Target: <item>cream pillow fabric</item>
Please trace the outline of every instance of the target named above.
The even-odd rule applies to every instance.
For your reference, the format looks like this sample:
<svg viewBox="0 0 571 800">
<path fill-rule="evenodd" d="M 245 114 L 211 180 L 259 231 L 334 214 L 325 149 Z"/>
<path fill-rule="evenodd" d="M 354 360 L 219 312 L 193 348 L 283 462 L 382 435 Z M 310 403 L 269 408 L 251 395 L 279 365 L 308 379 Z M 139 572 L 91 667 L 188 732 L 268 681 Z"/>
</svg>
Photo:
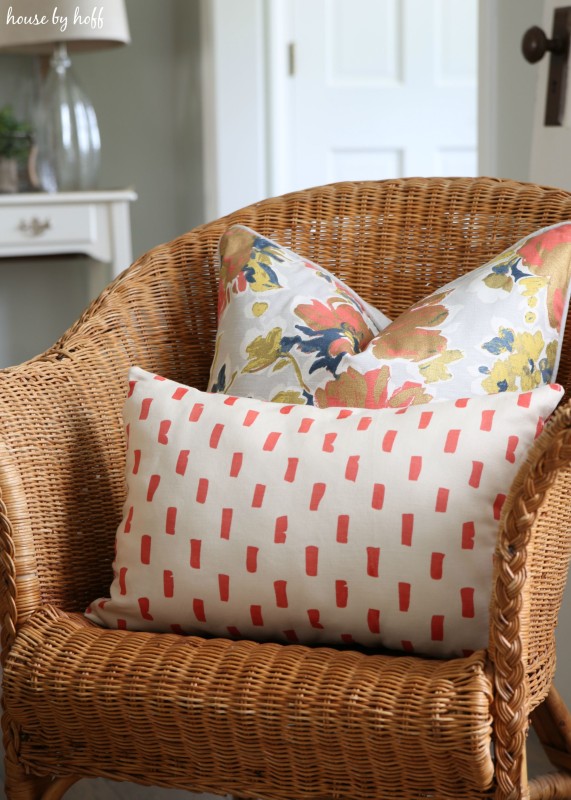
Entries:
<svg viewBox="0 0 571 800">
<path fill-rule="evenodd" d="M 461 655 L 486 645 L 494 547 L 503 503 L 531 443 L 562 395 L 562 388 L 548 385 L 526 393 L 506 393 L 398 410 L 326 409 L 204 393 L 134 368 L 124 414 L 128 435 L 127 474 L 128 496 L 119 530 L 110 599 L 97 599 L 86 613 L 91 620 L 113 627 L 331 644 L 356 643 L 371 647 L 384 646 L 437 656 Z"/>
</svg>

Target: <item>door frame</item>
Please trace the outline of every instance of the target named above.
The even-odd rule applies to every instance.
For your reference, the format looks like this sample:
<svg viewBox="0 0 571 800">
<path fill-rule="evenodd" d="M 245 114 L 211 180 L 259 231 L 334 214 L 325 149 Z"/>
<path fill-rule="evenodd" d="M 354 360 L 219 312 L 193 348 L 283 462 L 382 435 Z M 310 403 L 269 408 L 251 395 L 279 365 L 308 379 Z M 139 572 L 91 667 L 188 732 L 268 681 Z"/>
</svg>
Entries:
<svg viewBox="0 0 571 800">
<path fill-rule="evenodd" d="M 265 197 L 281 194 L 287 184 L 289 144 L 287 125 L 290 103 L 288 64 L 288 45 L 290 39 L 290 22 L 284 0 L 200 0 L 204 162 L 205 200 L 205 217 L 209 221 Z M 497 28 L 498 0 L 479 0 L 478 45 L 478 174 L 496 175 L 496 133 L 497 103 L 494 59 L 497 52 Z M 235 179 L 229 183 L 220 179 L 230 169 Z"/>
<path fill-rule="evenodd" d="M 200 0 L 201 51 L 202 121 L 205 199 L 204 204 L 206 221 L 212 220 L 261 198 L 267 196 L 267 144 L 265 47 L 255 46 L 266 41 L 263 7 L 263 0 Z M 222 176 L 230 171 L 233 176 L 232 182 L 222 180 Z"/>
<path fill-rule="evenodd" d="M 478 174 L 485 176 L 497 176 L 498 152 L 497 144 L 498 116 L 497 69 L 497 56 L 499 51 L 498 28 L 499 0 L 479 0 L 478 7 Z"/>
</svg>

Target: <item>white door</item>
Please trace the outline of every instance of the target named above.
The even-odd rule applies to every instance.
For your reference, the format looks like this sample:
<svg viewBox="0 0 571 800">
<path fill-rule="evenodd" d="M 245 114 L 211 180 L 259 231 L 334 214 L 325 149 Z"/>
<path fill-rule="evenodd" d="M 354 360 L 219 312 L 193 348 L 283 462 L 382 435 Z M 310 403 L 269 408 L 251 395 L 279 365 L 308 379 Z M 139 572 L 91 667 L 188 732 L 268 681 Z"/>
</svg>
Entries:
<svg viewBox="0 0 571 800">
<path fill-rule="evenodd" d="M 536 96 L 534 108 L 532 150 L 530 172 L 530 180 L 537 183 L 555 186 L 571 190 L 571 80 L 568 84 L 563 123 L 561 126 L 545 126 L 544 121 L 549 65 L 549 52 L 534 66 L 537 71 L 536 86 Z M 542 19 L 538 19 L 536 24 L 540 26 L 549 38 L 551 39 L 554 9 L 566 5 L 559 0 L 544 0 Z"/>
<path fill-rule="evenodd" d="M 270 14 L 281 15 L 281 24 L 274 24 L 272 48 L 287 46 L 283 39 L 290 37 L 290 73 L 284 90 L 270 91 L 270 98 L 289 107 L 282 121 L 288 129 L 272 155 L 280 178 L 271 189 L 278 192 L 341 180 L 437 175 L 475 175 L 477 171 L 477 0 L 284 0 L 281 11 L 270 3 Z"/>
<path fill-rule="evenodd" d="M 207 219 L 212 219 L 263 198 L 297 188 L 339 180 L 417 175 L 476 174 L 478 0 L 201 0 L 204 160 Z M 294 64 L 288 63 L 294 44 Z"/>
</svg>

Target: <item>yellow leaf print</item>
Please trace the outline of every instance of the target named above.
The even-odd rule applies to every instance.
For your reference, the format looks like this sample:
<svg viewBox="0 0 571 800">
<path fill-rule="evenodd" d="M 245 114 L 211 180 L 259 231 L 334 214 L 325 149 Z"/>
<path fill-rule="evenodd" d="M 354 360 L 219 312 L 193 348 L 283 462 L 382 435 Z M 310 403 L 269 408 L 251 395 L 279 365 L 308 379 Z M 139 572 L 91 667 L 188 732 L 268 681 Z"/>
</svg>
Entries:
<svg viewBox="0 0 571 800">
<path fill-rule="evenodd" d="M 244 271 L 250 290 L 256 292 L 263 292 L 281 288 L 275 272 L 271 267 L 271 258 L 265 254 L 258 251 L 254 251 L 254 256 L 250 258 Z"/>
<path fill-rule="evenodd" d="M 272 398 L 272 402 L 291 404 L 307 404 L 304 398 L 300 392 L 293 390 L 287 390 L 279 392 Z"/>
<path fill-rule="evenodd" d="M 512 277 L 503 273 L 492 272 L 484 279 L 484 283 L 491 289 L 501 289 L 507 292 L 511 291 L 514 283 Z"/>
<path fill-rule="evenodd" d="M 521 278 L 518 282 L 518 286 L 523 287 L 524 291 L 521 293 L 525 297 L 536 299 L 535 297 L 541 289 L 548 285 L 548 280 L 543 277 L 529 277 Z"/>
<path fill-rule="evenodd" d="M 547 362 L 549 367 L 553 370 L 555 363 L 559 346 L 557 340 L 553 340 L 547 345 L 546 350 L 546 356 Z"/>
<path fill-rule="evenodd" d="M 482 383 L 482 387 L 487 393 L 492 394 L 501 391 L 528 391 L 544 383 L 543 376 L 543 366 L 552 368 L 554 361 L 548 362 L 555 352 L 551 345 L 545 346 L 542 333 L 538 331 L 534 335 L 526 332 L 516 334 L 510 355 L 506 358 L 497 360 Z M 541 355 L 546 348 L 547 362 L 544 366 Z"/>
<path fill-rule="evenodd" d="M 284 368 L 290 364 L 290 363 L 289 359 L 284 359 L 277 361 L 274 365 L 271 372 L 276 372 Z"/>
<path fill-rule="evenodd" d="M 283 332 L 281 328 L 275 327 L 265 337 L 261 336 L 256 337 L 246 348 L 249 359 L 241 373 L 251 373 L 260 371 L 274 365 L 272 372 L 278 371 L 290 364 L 294 371 L 298 381 L 303 390 L 309 392 L 308 387 L 305 385 L 300 367 L 290 352 L 282 352 L 281 343 Z"/>
<path fill-rule="evenodd" d="M 463 358 L 465 354 L 459 350 L 448 350 L 438 356 L 427 363 L 420 366 L 419 370 L 427 383 L 442 381 L 451 379 L 452 375 L 447 368 L 447 365 Z"/>
<path fill-rule="evenodd" d="M 517 391 L 516 377 L 517 377 L 508 360 L 497 360 L 489 372 L 487 376 L 482 382 L 482 388 L 489 394 L 494 394 L 503 391 Z"/>
<path fill-rule="evenodd" d="M 271 366 L 280 356 L 280 346 L 282 335 L 282 328 L 276 327 L 271 330 L 265 337 L 261 336 L 256 337 L 246 348 L 249 358 L 249 360 L 244 367 L 243 372 L 252 373 Z"/>
<path fill-rule="evenodd" d="M 252 309 L 254 316 L 259 317 L 263 315 L 267 311 L 268 307 L 268 303 L 262 302 L 257 302 L 253 304 Z"/>
</svg>

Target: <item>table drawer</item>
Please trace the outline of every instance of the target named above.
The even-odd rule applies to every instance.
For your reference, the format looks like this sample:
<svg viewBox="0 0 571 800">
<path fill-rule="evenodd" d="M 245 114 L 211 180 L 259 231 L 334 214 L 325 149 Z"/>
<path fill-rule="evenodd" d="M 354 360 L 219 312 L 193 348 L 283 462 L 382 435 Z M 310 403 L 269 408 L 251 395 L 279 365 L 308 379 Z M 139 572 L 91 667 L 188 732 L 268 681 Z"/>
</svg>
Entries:
<svg viewBox="0 0 571 800">
<path fill-rule="evenodd" d="M 77 245 L 78 247 L 92 243 L 97 240 L 97 217 L 95 205 L 86 204 L 69 204 L 57 205 L 32 204 L 24 206 L 5 207 L 0 216 L 0 247 L 21 248 L 23 253 L 30 254 L 37 247 L 40 251 L 48 245 L 70 248 Z"/>
</svg>

